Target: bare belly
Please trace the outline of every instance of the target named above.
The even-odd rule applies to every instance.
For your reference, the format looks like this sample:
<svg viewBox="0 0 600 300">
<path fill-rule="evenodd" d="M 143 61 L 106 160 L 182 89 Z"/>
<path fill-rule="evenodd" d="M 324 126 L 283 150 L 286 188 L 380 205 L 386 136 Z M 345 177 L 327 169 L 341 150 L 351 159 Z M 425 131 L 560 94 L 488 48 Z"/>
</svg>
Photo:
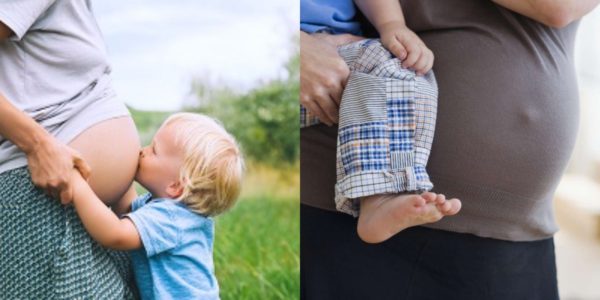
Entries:
<svg viewBox="0 0 600 300">
<path fill-rule="evenodd" d="M 104 121 L 88 128 L 68 144 L 81 153 L 83 157 L 90 166 L 92 170 L 92 174 L 89 181 L 91 187 L 98 196 L 105 203 L 109 205 L 114 203 L 120 199 L 130 187 L 133 181 L 137 167 L 140 145 L 137 130 L 131 117 L 121 117 Z"/>
</svg>

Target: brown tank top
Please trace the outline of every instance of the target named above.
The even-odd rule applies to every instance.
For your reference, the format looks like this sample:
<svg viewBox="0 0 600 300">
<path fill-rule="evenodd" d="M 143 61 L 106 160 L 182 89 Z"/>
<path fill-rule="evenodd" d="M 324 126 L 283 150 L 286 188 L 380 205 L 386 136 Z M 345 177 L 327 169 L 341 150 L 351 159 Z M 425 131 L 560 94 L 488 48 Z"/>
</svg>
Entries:
<svg viewBox="0 0 600 300">
<path fill-rule="evenodd" d="M 470 0 L 403 0 L 402 5 L 408 26 L 418 34 L 435 55 L 434 70 L 439 87 L 438 117 L 432 150 L 427 169 L 435 186 L 433 191 L 463 200 L 463 210 L 456 216 L 445 218 L 429 227 L 493 238 L 517 241 L 535 240 L 549 237 L 557 230 L 552 209 L 553 195 L 573 148 L 578 124 L 578 94 L 573 55 L 577 22 L 561 29 L 553 29 L 496 5 L 490 1 Z M 334 211 L 334 202 L 336 129 L 321 125 L 301 130 L 301 201 L 305 204 Z"/>
</svg>

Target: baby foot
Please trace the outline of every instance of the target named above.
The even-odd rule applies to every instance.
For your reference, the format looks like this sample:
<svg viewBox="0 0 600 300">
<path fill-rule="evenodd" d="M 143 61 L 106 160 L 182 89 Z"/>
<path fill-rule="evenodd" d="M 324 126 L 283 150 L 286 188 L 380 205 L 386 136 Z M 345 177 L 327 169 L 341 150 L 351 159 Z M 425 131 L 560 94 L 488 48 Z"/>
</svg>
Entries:
<svg viewBox="0 0 600 300">
<path fill-rule="evenodd" d="M 458 199 L 453 199 L 447 200 L 443 194 L 437 194 L 430 192 L 426 192 L 422 194 L 380 195 L 367 197 L 361 199 L 360 212 L 357 229 L 359 237 L 364 241 L 368 243 L 376 243 L 383 242 L 399 232 L 409 227 L 416 226 L 439 221 L 442 217 L 456 214 L 460 210 L 461 204 Z"/>
</svg>

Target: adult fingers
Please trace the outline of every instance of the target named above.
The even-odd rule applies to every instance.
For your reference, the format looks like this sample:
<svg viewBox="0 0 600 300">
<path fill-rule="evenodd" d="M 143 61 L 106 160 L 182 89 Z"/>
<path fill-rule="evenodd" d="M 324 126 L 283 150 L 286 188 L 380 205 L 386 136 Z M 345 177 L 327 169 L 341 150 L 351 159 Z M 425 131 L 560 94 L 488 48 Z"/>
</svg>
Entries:
<svg viewBox="0 0 600 300">
<path fill-rule="evenodd" d="M 322 122 L 329 126 L 333 125 L 333 121 L 329 119 L 323 110 L 316 102 L 309 98 L 309 96 L 305 95 L 301 95 L 301 103 L 310 113 L 318 118 Z"/>
<path fill-rule="evenodd" d="M 343 93 L 343 89 L 340 84 L 340 86 L 336 87 L 329 90 L 329 97 L 333 102 L 335 105 L 336 109 L 335 114 L 335 116 L 337 119 L 339 107 L 341 102 L 341 100 Z"/>
<path fill-rule="evenodd" d="M 73 189 L 71 184 L 66 184 L 62 189 L 60 192 L 60 199 L 62 204 L 67 204 L 72 202 L 73 198 Z"/>
<path fill-rule="evenodd" d="M 73 160 L 74 166 L 80 173 L 82 177 L 86 180 L 91 176 L 91 168 L 83 158 L 79 152 L 71 148 L 70 149 L 70 150 L 73 156 Z"/>
<path fill-rule="evenodd" d="M 338 121 L 338 113 L 339 113 L 337 105 L 330 95 L 320 97 L 321 98 L 317 99 L 317 103 L 320 107 L 327 117 L 328 120 L 333 123 L 337 123 Z M 330 126 L 333 125 L 332 123 Z"/>
</svg>

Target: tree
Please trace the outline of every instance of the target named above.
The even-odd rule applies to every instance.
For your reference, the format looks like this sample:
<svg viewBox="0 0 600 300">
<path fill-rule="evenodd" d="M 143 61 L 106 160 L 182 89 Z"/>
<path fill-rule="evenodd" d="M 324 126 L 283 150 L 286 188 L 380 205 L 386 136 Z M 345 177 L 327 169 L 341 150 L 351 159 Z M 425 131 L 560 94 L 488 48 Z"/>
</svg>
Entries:
<svg viewBox="0 0 600 300">
<path fill-rule="evenodd" d="M 255 161 L 279 167 L 282 163 L 290 165 L 296 163 L 299 157 L 299 55 L 297 54 L 291 58 L 286 67 L 288 71 L 288 78 L 275 80 L 242 95 L 237 95 L 226 88 L 219 88 L 215 90 L 207 91 L 206 85 L 196 83 L 193 88 L 199 99 L 208 94 L 211 98 L 209 102 L 203 99 L 201 106 L 187 109 L 205 113 L 221 120 L 227 130 L 232 133 L 241 144 L 245 155 Z"/>
</svg>

